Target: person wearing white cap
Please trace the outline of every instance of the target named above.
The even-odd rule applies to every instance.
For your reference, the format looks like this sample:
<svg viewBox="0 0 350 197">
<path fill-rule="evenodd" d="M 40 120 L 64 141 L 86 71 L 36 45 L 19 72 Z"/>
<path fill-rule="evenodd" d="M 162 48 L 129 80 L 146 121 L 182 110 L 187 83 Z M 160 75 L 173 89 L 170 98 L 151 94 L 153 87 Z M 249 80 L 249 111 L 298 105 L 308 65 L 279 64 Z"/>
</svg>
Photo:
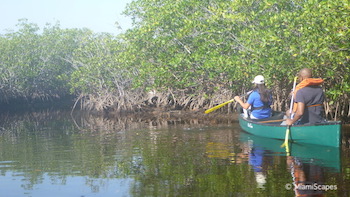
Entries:
<svg viewBox="0 0 350 197">
<path fill-rule="evenodd" d="M 244 110 L 246 110 L 250 109 L 250 118 L 253 119 L 261 119 L 268 118 L 271 116 L 272 112 L 271 108 L 272 102 L 272 96 L 271 91 L 268 90 L 265 85 L 265 80 L 263 76 L 261 75 L 257 75 L 252 82 L 255 86 L 252 93 L 250 94 L 246 103 L 243 102 L 239 96 L 235 96 L 234 99 L 241 105 Z"/>
<path fill-rule="evenodd" d="M 252 83 L 257 84 L 264 84 L 265 82 L 264 77 L 261 75 L 257 75 L 252 82 Z"/>
</svg>

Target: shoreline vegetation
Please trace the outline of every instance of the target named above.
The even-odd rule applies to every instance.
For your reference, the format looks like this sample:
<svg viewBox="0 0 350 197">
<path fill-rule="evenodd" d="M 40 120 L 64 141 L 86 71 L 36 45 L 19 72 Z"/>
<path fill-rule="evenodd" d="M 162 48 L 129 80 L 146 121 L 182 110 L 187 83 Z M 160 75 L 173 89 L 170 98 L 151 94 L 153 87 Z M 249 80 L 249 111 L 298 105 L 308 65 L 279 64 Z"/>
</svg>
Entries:
<svg viewBox="0 0 350 197">
<path fill-rule="evenodd" d="M 48 24 L 42 29 L 25 19 L 19 20 L 16 31 L 10 31 L 0 36 L 0 104 L 16 106 L 16 102 L 28 103 L 55 102 L 68 97 L 73 100 L 71 107 L 103 114 L 116 114 L 126 112 L 148 113 L 153 110 L 164 113 L 181 110 L 194 114 L 199 114 L 212 107 L 232 99 L 236 95 L 240 95 L 251 90 L 251 81 L 255 75 L 262 74 L 266 79 L 268 88 L 272 89 L 274 100 L 273 109 L 285 111 L 289 104 L 288 95 L 292 88 L 292 82 L 295 75 L 301 68 L 307 67 L 313 70 L 314 76 L 326 79 L 323 87 L 326 93 L 325 112 L 329 120 L 350 121 L 350 21 L 350 6 L 348 0 L 330 1 L 301 0 L 257 1 L 234 1 L 222 0 L 201 2 L 196 0 L 180 1 L 161 0 L 157 1 L 143 0 L 136 0 L 128 5 L 124 13 L 133 19 L 133 27 L 121 34 L 116 36 L 105 33 L 95 33 L 88 29 L 62 29 L 59 24 Z M 232 103 L 214 113 L 231 116 L 236 104 Z"/>
</svg>

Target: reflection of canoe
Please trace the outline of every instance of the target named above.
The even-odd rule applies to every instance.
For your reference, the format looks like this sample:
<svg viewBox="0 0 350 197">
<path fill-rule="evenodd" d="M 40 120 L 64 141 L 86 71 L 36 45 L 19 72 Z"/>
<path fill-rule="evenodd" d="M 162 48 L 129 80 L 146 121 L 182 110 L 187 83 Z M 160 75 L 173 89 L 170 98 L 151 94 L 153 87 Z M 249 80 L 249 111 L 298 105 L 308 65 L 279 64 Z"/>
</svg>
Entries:
<svg viewBox="0 0 350 197">
<path fill-rule="evenodd" d="M 341 140 L 341 121 L 330 121 L 325 123 L 310 125 L 293 125 L 290 129 L 290 134 L 289 139 L 295 142 L 300 143 L 306 143 L 327 146 L 339 147 Z M 284 139 L 286 131 L 286 125 L 280 125 L 282 121 L 278 122 L 261 123 L 262 120 L 253 120 L 245 118 L 241 115 L 239 117 L 239 123 L 242 129 L 249 133 L 259 136 L 270 138 L 279 139 Z M 271 119 L 276 119 L 275 117 Z"/>
<path fill-rule="evenodd" d="M 289 147 L 290 149 L 290 156 L 293 156 L 306 163 L 310 163 L 321 166 L 326 167 L 338 172 L 340 171 L 340 148 L 338 147 L 323 146 L 317 145 L 308 144 L 290 143 Z M 240 132 L 240 140 L 244 142 L 248 141 L 252 141 L 254 147 L 260 147 L 266 150 L 269 150 L 276 154 L 284 153 L 284 148 L 280 148 L 281 142 L 280 140 L 256 136 L 245 132 Z"/>
</svg>

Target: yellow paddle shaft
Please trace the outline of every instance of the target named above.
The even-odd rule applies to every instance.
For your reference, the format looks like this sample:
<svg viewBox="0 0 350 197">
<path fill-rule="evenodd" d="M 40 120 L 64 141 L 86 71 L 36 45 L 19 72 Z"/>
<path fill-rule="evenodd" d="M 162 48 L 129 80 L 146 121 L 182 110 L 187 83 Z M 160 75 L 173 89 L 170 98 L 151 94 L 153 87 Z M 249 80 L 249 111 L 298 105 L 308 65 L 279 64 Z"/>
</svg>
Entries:
<svg viewBox="0 0 350 197">
<path fill-rule="evenodd" d="M 220 104 L 205 111 L 206 115 L 207 114 L 220 108 L 230 103 L 236 101 L 233 99 L 230 100 L 224 103 Z"/>
</svg>

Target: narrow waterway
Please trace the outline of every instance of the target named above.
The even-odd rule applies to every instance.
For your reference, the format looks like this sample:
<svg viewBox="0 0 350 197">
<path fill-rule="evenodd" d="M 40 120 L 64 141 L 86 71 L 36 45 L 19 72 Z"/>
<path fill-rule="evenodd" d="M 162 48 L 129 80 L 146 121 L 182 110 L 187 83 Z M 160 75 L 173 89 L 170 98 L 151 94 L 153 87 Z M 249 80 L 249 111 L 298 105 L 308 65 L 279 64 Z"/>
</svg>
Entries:
<svg viewBox="0 0 350 197">
<path fill-rule="evenodd" d="M 139 118 L 128 116 L 110 119 L 77 112 L 71 116 L 68 111 L 43 111 L 27 113 L 0 114 L 0 194 L 8 197 L 75 196 L 79 197 L 100 196 L 215 196 L 297 196 L 297 194 L 324 194 L 328 196 L 350 196 L 350 168 L 349 129 L 345 127 L 343 131 L 343 144 L 340 149 L 328 147 L 300 144 L 291 144 L 291 155 L 287 156 L 284 149 L 280 147 L 282 141 L 256 137 L 242 131 L 237 122 L 211 122 L 195 119 L 167 118 Z"/>
</svg>

